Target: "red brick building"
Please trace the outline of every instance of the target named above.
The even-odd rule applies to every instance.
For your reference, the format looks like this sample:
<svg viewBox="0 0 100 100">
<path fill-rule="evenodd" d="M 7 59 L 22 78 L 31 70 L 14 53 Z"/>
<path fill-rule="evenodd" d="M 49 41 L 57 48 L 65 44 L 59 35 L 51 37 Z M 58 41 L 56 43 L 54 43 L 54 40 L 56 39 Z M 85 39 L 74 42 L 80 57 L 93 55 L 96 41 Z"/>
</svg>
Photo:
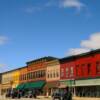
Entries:
<svg viewBox="0 0 100 100">
<path fill-rule="evenodd" d="M 60 82 L 62 87 L 65 86 L 63 87 L 67 86 L 71 87 L 71 88 L 74 92 L 76 95 L 81 96 L 96 96 L 96 97 L 100 96 L 100 49 L 92 51 L 85 53 L 81 54 L 68 57 L 67 57 L 60 59 L 60 76 L 61 74 L 60 78 Z"/>
<path fill-rule="evenodd" d="M 75 60 L 75 81 L 76 91 L 76 95 L 83 96 L 100 96 L 100 50 L 95 50 L 93 51 L 79 55 L 75 56 L 76 57 Z"/>
<path fill-rule="evenodd" d="M 75 84 L 75 60 L 73 56 L 69 57 L 67 57 L 60 59 L 60 86 L 59 87 L 61 88 L 70 87 L 70 88 L 73 92 L 74 94 L 75 92 L 75 86 L 74 88 Z"/>
</svg>

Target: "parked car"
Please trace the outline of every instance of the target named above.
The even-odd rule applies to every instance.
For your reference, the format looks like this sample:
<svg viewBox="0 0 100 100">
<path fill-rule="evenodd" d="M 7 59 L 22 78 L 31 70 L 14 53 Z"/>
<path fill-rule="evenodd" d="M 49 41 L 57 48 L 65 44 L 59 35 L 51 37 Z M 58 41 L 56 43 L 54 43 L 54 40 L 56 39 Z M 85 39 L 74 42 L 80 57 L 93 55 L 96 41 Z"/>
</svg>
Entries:
<svg viewBox="0 0 100 100">
<path fill-rule="evenodd" d="M 63 100 L 63 98 L 64 92 L 58 89 L 54 91 L 52 95 L 52 99 L 55 100 Z"/>
<path fill-rule="evenodd" d="M 35 91 L 30 91 L 26 92 L 26 93 L 24 97 L 29 98 L 36 98 L 36 94 Z"/>
</svg>

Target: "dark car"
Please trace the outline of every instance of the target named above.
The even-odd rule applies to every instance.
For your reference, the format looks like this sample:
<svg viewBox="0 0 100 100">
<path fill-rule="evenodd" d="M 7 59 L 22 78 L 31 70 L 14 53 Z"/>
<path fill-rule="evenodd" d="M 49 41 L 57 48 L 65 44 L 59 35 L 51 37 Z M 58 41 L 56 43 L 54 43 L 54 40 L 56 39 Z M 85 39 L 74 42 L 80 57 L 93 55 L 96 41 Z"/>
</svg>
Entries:
<svg viewBox="0 0 100 100">
<path fill-rule="evenodd" d="M 52 97 L 53 100 L 63 100 L 63 98 L 64 92 L 60 90 L 57 90 L 53 92 Z"/>
<path fill-rule="evenodd" d="M 22 96 L 22 91 L 20 91 L 14 90 L 11 95 L 12 98 L 21 98 Z"/>
<path fill-rule="evenodd" d="M 30 91 L 26 92 L 26 93 L 24 97 L 29 98 L 36 98 L 36 94 L 35 91 Z"/>
</svg>

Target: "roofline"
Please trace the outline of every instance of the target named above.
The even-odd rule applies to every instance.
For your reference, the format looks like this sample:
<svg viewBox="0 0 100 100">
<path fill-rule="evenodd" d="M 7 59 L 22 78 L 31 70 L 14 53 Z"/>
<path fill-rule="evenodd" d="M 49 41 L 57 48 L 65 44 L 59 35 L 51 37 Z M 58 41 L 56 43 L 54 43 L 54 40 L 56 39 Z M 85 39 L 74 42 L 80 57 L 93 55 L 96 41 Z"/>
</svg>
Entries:
<svg viewBox="0 0 100 100">
<path fill-rule="evenodd" d="M 28 64 L 38 61 L 39 61 L 43 59 L 47 59 L 52 58 L 49 60 L 53 60 L 58 59 L 57 57 L 49 56 L 45 56 L 34 60 L 32 60 L 25 63 Z"/>
<path fill-rule="evenodd" d="M 22 69 L 22 68 L 26 68 L 28 66 L 23 66 L 25 67 L 22 67 L 14 69 L 7 71 L 0 73 L 1 74 L 3 74 L 11 72 Z"/>
<path fill-rule="evenodd" d="M 64 60 L 72 60 L 70 59 L 74 60 L 75 58 L 88 56 L 91 54 L 95 54 L 100 53 L 100 49 L 95 49 L 97 50 L 92 50 L 88 52 L 75 55 L 73 55 L 66 57 L 60 59 L 60 62 Z"/>
</svg>

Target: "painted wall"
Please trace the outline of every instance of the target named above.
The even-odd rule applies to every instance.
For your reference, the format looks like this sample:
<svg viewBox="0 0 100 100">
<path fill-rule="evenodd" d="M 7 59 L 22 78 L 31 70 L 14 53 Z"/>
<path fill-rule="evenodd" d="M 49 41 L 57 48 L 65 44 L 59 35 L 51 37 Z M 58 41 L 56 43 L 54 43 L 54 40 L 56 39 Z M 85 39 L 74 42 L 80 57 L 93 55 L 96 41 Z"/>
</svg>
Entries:
<svg viewBox="0 0 100 100">
<path fill-rule="evenodd" d="M 27 82 L 27 74 L 28 70 L 27 72 L 27 66 L 24 67 L 19 70 L 19 82 L 20 84 L 23 83 Z M 18 73 L 17 72 L 17 74 L 18 74 Z"/>
<path fill-rule="evenodd" d="M 67 80 L 71 79 L 74 79 L 75 77 L 75 61 L 74 60 L 66 61 L 68 60 L 65 61 L 60 63 L 60 79 L 62 80 L 64 80 L 69 79 Z"/>
<path fill-rule="evenodd" d="M 99 62 L 100 62 L 100 54 L 92 54 L 92 55 L 81 57 L 76 59 L 75 62 L 75 77 L 76 79 L 85 78 L 91 78 L 100 77 L 100 73 L 97 73 L 96 70 L 97 70 L 96 67 L 96 63 Z M 88 68 L 88 64 L 90 64 L 90 68 Z"/>
<path fill-rule="evenodd" d="M 12 88 L 16 88 L 19 83 L 20 71 L 21 70 L 15 70 L 13 73 L 13 79 Z"/>
<path fill-rule="evenodd" d="M 58 81 L 60 78 L 60 64 L 58 60 L 55 60 L 47 62 L 46 75 L 46 80 L 47 82 L 54 81 Z"/>
<path fill-rule="evenodd" d="M 28 68 L 28 73 L 29 75 L 27 76 L 31 76 L 28 78 L 28 81 L 37 81 L 44 80 L 45 82 L 46 78 L 46 72 L 47 62 L 50 60 L 55 59 L 51 57 L 44 57 L 39 59 L 38 59 L 32 62 L 30 62 L 27 64 Z"/>
</svg>

